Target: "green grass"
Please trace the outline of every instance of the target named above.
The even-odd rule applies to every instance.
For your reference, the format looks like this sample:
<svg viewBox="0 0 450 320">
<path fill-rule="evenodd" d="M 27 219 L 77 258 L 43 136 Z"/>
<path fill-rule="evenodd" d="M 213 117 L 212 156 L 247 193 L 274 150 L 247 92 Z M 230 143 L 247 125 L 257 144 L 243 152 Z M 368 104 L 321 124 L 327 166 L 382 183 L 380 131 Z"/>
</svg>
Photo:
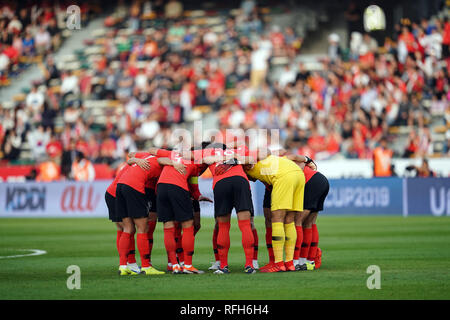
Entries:
<svg viewBox="0 0 450 320">
<path fill-rule="evenodd" d="M 178 275 L 119 277 L 117 273 L 118 260 L 115 247 L 115 227 L 105 219 L 0 219 L 0 257 L 24 253 L 17 249 L 40 249 L 49 252 L 44 255 L 0 260 L 0 299 L 237 299 L 450 299 L 450 219 L 433 217 L 328 217 L 324 215 L 319 220 L 320 246 L 323 250 L 322 269 L 311 272 L 298 272 L 248 275 L 242 273 L 244 256 L 236 220 L 232 219 L 230 256 L 229 258 L 231 275 L 214 275 L 209 271 L 202 275 Z M 207 270 L 213 258 L 211 243 L 213 219 L 203 218 L 201 231 L 197 234 L 194 263 L 197 268 Z M 163 243 L 162 226 L 158 223 L 152 258 L 155 267 L 164 269 L 167 261 Z M 381 269 L 381 290 L 369 290 L 366 286 L 367 275 L 366 270 L 369 265 L 378 265 Z M 68 276 L 66 270 L 69 265 L 78 265 L 81 269 L 81 290 L 67 290 L 66 283 Z M 260 265 L 267 263 L 267 253 L 264 241 L 264 220 L 259 216 L 256 221 L 260 242 Z"/>
</svg>

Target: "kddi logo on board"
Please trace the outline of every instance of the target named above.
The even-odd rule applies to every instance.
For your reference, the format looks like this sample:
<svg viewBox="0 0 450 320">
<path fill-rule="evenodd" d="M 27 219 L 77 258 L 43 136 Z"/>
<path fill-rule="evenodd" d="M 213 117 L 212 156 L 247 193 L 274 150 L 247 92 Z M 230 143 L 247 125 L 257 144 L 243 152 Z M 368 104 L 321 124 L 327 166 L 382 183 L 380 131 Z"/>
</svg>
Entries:
<svg viewBox="0 0 450 320">
<path fill-rule="evenodd" d="M 17 186 L 13 187 L 8 187 L 6 193 L 6 200 L 5 207 L 6 211 L 16 211 L 29 210 L 34 211 L 41 210 L 45 210 L 46 200 L 46 187 L 34 187 Z"/>
<path fill-rule="evenodd" d="M 67 212 L 74 211 L 83 212 L 87 211 L 90 212 L 94 212 L 102 196 L 95 192 L 93 185 L 88 186 L 84 185 L 72 185 L 65 187 L 61 197 L 61 208 L 63 212 Z"/>
</svg>

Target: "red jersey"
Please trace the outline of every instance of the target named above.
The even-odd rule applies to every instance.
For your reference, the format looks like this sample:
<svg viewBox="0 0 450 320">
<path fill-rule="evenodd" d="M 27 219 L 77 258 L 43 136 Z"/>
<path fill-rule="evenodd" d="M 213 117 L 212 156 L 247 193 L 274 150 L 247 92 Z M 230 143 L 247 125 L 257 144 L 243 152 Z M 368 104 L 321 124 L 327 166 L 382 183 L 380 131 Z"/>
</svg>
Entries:
<svg viewBox="0 0 450 320">
<path fill-rule="evenodd" d="M 227 171 L 221 175 L 217 175 L 215 171 L 216 167 L 221 163 L 215 163 L 208 166 L 213 176 L 213 189 L 216 183 L 222 179 L 234 176 L 240 176 L 248 181 L 247 176 L 243 169 L 242 165 L 237 165 L 233 166 Z M 236 154 L 243 156 L 247 155 L 249 149 L 244 149 L 241 147 L 237 149 L 228 149 L 224 150 L 219 148 L 217 149 L 211 149 L 211 155 L 216 156 L 221 156 L 225 159 L 226 156 L 232 156 Z"/>
<path fill-rule="evenodd" d="M 307 166 L 305 166 L 303 170 L 304 172 L 305 179 L 305 183 L 307 183 L 311 178 L 311 177 L 317 173 L 318 172 L 314 170 Z"/>
<path fill-rule="evenodd" d="M 145 194 L 145 188 L 152 188 L 152 179 L 156 178 L 160 175 L 162 170 L 162 166 L 157 162 L 157 157 L 152 155 L 148 153 L 137 153 L 134 157 L 139 158 L 146 159 L 150 166 L 150 170 L 144 170 L 138 166 L 139 165 L 134 164 L 127 169 L 127 171 L 122 174 L 117 183 L 125 184 L 142 193 Z"/>
<path fill-rule="evenodd" d="M 126 163 L 125 165 L 121 167 L 112 183 L 109 186 L 106 191 L 111 195 L 116 198 L 116 194 L 117 184 L 121 176 L 129 167 Z"/>
<path fill-rule="evenodd" d="M 196 164 L 192 161 L 183 159 L 179 153 L 160 149 L 157 153 L 157 157 L 165 157 L 169 158 L 173 161 L 184 163 L 185 167 L 186 173 L 183 175 L 177 171 L 174 167 L 170 166 L 165 166 L 162 170 L 159 178 L 157 184 L 161 183 L 172 184 L 180 187 L 187 191 L 192 193 L 193 197 L 197 200 L 199 196 L 199 193 L 195 192 L 195 189 L 190 190 L 188 183 L 188 179 L 191 177 L 197 177 L 202 174 L 206 167 L 201 164 Z"/>
</svg>

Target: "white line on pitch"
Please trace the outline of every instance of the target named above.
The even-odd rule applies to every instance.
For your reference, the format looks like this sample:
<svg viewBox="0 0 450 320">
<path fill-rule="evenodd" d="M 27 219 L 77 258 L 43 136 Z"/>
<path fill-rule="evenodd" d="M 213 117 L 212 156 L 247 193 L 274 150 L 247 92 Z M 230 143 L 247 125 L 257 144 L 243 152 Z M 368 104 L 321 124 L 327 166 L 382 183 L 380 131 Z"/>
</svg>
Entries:
<svg viewBox="0 0 450 320">
<path fill-rule="evenodd" d="M 15 258 L 21 257 L 32 256 L 42 255 L 47 253 L 48 252 L 44 250 L 34 249 L 15 249 L 13 250 L 20 251 L 32 251 L 31 253 L 18 255 L 6 256 L 0 256 L 0 259 Z"/>
</svg>

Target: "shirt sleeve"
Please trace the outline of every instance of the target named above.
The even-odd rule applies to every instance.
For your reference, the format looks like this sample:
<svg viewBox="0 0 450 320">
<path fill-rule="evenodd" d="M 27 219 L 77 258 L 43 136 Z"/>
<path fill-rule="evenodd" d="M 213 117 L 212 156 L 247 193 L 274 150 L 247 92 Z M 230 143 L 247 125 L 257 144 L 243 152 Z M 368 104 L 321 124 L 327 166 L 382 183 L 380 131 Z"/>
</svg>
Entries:
<svg viewBox="0 0 450 320">
<path fill-rule="evenodd" d="M 144 158 L 150 155 L 149 153 L 145 152 L 137 152 L 134 157 L 137 158 L 143 159 Z"/>
<path fill-rule="evenodd" d="M 158 149 L 156 155 L 158 157 L 166 157 L 170 158 L 171 156 L 172 151 L 167 150 L 163 149 Z"/>
</svg>

